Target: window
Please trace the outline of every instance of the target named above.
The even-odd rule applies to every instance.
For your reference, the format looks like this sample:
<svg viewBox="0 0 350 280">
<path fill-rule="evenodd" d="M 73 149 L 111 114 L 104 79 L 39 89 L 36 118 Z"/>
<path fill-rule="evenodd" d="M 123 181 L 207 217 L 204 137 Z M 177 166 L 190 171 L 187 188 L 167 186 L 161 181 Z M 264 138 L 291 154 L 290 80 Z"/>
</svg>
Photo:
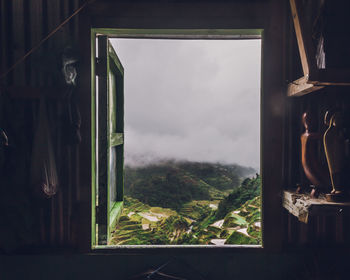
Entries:
<svg viewBox="0 0 350 280">
<path fill-rule="evenodd" d="M 123 150 L 124 146 L 123 141 L 123 101 L 123 68 L 106 35 L 97 35 L 97 49 L 98 57 L 96 63 L 96 71 L 98 78 L 96 82 L 96 122 L 96 135 L 93 135 L 93 141 L 96 141 L 95 157 L 96 157 L 94 169 L 96 175 L 95 179 L 96 203 L 95 213 L 96 221 L 93 221 L 93 236 L 97 238 L 93 244 L 104 245 L 109 243 L 111 229 L 116 223 L 121 213 L 123 202 Z M 198 38 L 208 38 L 207 31 L 201 31 L 199 35 L 188 29 L 187 34 L 176 37 L 192 38 L 194 35 Z M 116 34 L 120 37 L 136 37 L 141 35 L 136 33 L 130 35 L 127 31 L 110 30 L 107 32 L 111 37 L 113 32 L 124 32 L 124 34 Z M 245 36 L 235 34 L 239 31 L 232 31 L 232 34 L 223 36 L 216 34 L 217 38 L 222 37 L 226 39 L 231 39 L 244 37 Z M 260 30 L 255 34 L 246 36 L 249 38 L 260 38 Z M 153 34 L 154 37 L 160 37 L 165 35 Z M 110 172 L 116 167 L 117 173 Z M 109 108 L 105 113 L 102 108 Z M 108 94 L 101 94 L 104 92 L 108 92 Z M 119 139 L 116 142 L 112 139 Z M 100 29 L 95 31 L 100 33 Z M 175 35 L 170 33 L 170 37 Z M 113 124 L 116 119 L 116 125 Z M 172 32 L 176 33 L 176 29 Z M 112 112 L 117 112 L 116 115 Z"/>
<path fill-rule="evenodd" d="M 96 100 L 96 113 L 95 122 L 96 128 L 94 136 L 96 149 L 96 162 L 94 166 L 96 177 L 96 225 L 95 229 L 97 238 L 97 244 L 103 245 L 108 243 L 111 230 L 115 225 L 121 213 L 123 204 L 123 190 L 124 180 L 123 176 L 124 156 L 124 109 L 123 80 L 124 70 L 107 36 L 97 36 L 98 55 L 96 66 L 97 81 Z"/>
</svg>

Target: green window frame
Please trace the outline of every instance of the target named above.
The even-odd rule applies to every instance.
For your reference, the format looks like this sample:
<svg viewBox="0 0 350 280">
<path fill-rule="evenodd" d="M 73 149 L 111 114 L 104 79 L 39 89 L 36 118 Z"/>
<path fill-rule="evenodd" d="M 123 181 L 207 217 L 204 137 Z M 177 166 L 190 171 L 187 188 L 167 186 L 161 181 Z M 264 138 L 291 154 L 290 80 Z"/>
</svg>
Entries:
<svg viewBox="0 0 350 280">
<path fill-rule="evenodd" d="M 93 152 L 95 156 L 95 163 L 93 167 L 95 176 L 95 191 L 93 195 L 95 196 L 95 215 L 93 230 L 94 233 L 93 240 L 94 245 L 107 245 L 110 239 L 111 229 L 114 228 L 121 214 L 123 205 L 123 192 L 124 180 L 123 176 L 124 162 L 124 69 L 107 36 L 105 35 L 98 35 L 96 39 L 98 48 L 95 66 L 96 93 L 94 101 L 95 121 L 95 128 L 93 134 L 93 138 L 95 142 L 95 148 Z"/>
<path fill-rule="evenodd" d="M 276 81 L 277 77 L 265 74 L 280 65 L 276 59 L 271 58 L 272 50 L 278 49 L 273 44 L 275 38 L 271 30 L 265 31 L 262 29 L 137 29 L 119 28 L 113 25 L 109 28 L 93 27 L 90 29 L 91 57 L 91 88 L 92 93 L 91 106 L 91 126 L 92 136 L 91 140 L 92 154 L 91 159 L 92 159 L 91 218 L 92 231 L 91 245 L 90 249 L 98 249 L 98 252 L 114 252 L 117 248 L 125 250 L 135 250 L 148 252 L 149 248 L 163 248 L 159 250 L 170 248 L 173 250 L 195 250 L 200 247 L 199 251 L 208 248 L 214 248 L 211 250 L 220 250 L 225 249 L 228 253 L 233 247 L 236 250 L 259 250 L 263 248 L 266 250 L 279 250 L 281 247 L 281 224 L 279 219 L 280 199 L 275 195 L 279 190 L 279 173 L 271 173 L 271 166 L 275 166 L 276 158 L 276 154 L 266 152 L 272 148 L 276 149 L 276 144 L 281 143 L 281 136 L 277 128 L 280 120 L 280 116 L 275 114 L 271 108 L 271 104 L 275 104 L 275 100 L 282 96 L 282 92 L 273 90 L 271 81 Z M 113 38 L 184 39 L 262 39 L 261 108 L 261 160 L 262 192 L 261 196 L 262 202 L 262 245 L 228 245 L 224 247 L 214 247 L 207 245 L 168 245 L 154 245 L 147 247 L 135 245 L 125 246 L 108 246 L 108 242 L 98 242 L 96 226 L 99 222 L 98 214 L 102 211 L 100 207 L 96 210 L 98 184 L 99 176 L 97 170 L 99 164 L 97 154 L 98 140 L 96 136 L 97 126 L 96 120 L 98 115 L 96 108 L 98 92 L 100 92 L 100 80 L 98 80 L 98 90 L 96 87 L 96 80 L 95 73 L 101 72 L 101 62 L 100 55 L 97 62 L 96 57 L 96 49 L 100 53 L 101 47 L 96 39 L 100 37 Z M 105 240 L 109 240 L 110 232 L 106 226 L 105 236 Z M 109 229 L 117 223 L 118 216 L 114 221 L 110 223 Z M 271 137 L 277 141 L 266 141 L 266 139 Z M 264 63 L 265 60 L 273 61 L 270 64 Z M 122 203 L 120 203 L 119 214 L 120 215 L 122 208 Z M 271 123 L 278 122 L 278 124 L 271 126 Z M 103 48 L 107 49 L 107 43 Z M 106 207 L 105 211 L 110 208 Z M 106 218 L 107 221 L 111 216 Z"/>
</svg>

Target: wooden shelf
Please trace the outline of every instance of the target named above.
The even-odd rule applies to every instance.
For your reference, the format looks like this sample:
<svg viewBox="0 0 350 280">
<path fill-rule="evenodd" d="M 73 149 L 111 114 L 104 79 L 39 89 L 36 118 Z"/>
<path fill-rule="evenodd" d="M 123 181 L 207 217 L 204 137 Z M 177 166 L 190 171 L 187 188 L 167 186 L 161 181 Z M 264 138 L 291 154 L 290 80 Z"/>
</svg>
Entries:
<svg viewBox="0 0 350 280">
<path fill-rule="evenodd" d="M 304 223 L 308 223 L 309 217 L 316 216 L 325 216 L 345 214 L 350 214 L 350 202 L 341 203 L 329 202 L 324 199 L 321 195 L 320 198 L 312 198 L 307 194 L 298 194 L 292 191 L 283 191 L 283 207 L 289 211 L 292 214 L 297 217 L 300 221 Z"/>
<path fill-rule="evenodd" d="M 303 6 L 302 4 L 302 0 L 290 0 L 291 13 L 293 20 L 300 57 L 303 73 L 303 77 L 288 84 L 288 96 L 301 96 L 328 86 L 350 86 L 350 69 L 340 69 L 334 68 L 318 69 L 316 61 L 315 49 L 312 38 L 311 26 L 308 26 L 306 18 L 310 16 Z"/>
<path fill-rule="evenodd" d="M 308 79 L 305 77 L 303 77 L 299 79 L 288 84 L 287 94 L 292 97 L 297 96 L 301 96 L 320 89 L 324 88 L 324 86 L 316 86 L 315 84 L 309 83 Z"/>
</svg>

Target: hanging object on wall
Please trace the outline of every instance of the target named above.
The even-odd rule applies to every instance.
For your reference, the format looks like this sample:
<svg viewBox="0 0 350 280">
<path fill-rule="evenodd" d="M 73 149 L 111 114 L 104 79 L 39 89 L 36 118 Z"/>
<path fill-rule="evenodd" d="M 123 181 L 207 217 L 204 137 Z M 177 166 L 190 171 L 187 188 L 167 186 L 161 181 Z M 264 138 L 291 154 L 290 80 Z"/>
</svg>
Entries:
<svg viewBox="0 0 350 280">
<path fill-rule="evenodd" d="M 0 129 L 0 145 L 3 146 L 8 146 L 8 138 L 4 130 Z"/>
<path fill-rule="evenodd" d="M 299 51 L 302 70 L 302 77 L 289 83 L 288 88 L 288 96 L 299 96 L 331 86 L 350 86 L 350 59 L 348 54 L 350 50 L 350 32 L 348 27 L 349 23 L 348 11 L 350 7 L 350 1 L 338 0 L 327 1 L 323 0 L 289 0 L 296 38 Z"/>
<path fill-rule="evenodd" d="M 42 198 L 47 198 L 51 197 L 56 194 L 58 187 L 58 179 L 55 158 L 48 117 L 46 106 L 46 101 L 44 95 L 40 100 L 40 104 L 37 128 L 34 137 L 33 142 L 31 164 L 31 185 L 33 189 L 34 194 Z"/>
<path fill-rule="evenodd" d="M 76 69 L 75 64 L 77 61 L 77 59 L 72 55 L 71 55 L 69 50 L 67 50 L 63 53 L 62 58 L 62 72 L 64 76 L 65 80 L 65 83 L 68 85 L 76 85 L 77 72 Z"/>
<path fill-rule="evenodd" d="M 325 41 L 325 11 L 324 13 L 325 7 L 325 0 L 320 1 L 313 1 L 313 3 L 309 2 L 309 6 L 311 3 L 311 7 L 309 7 L 309 10 L 312 10 L 314 15 L 308 18 L 313 23 L 310 23 L 311 28 L 311 34 L 313 46 L 315 50 L 315 57 L 318 70 L 319 69 L 326 69 L 326 60 L 325 45 L 324 47 Z"/>
<path fill-rule="evenodd" d="M 61 58 L 62 64 L 62 74 L 63 74 L 66 86 L 68 86 L 67 103 L 67 112 L 68 134 L 68 144 L 79 144 L 81 141 L 81 135 L 80 131 L 81 121 L 81 117 L 79 109 L 76 95 L 77 73 L 77 69 L 76 65 L 78 61 L 77 55 L 72 50 L 69 46 L 64 51 Z"/>
<path fill-rule="evenodd" d="M 328 110 L 325 115 L 325 124 L 329 127 L 324 134 L 323 142 L 324 140 L 324 147 L 328 165 L 331 180 L 332 190 L 330 194 L 326 194 L 327 201 L 336 202 L 346 201 L 350 198 L 347 192 L 347 186 L 348 182 L 347 178 L 346 165 L 347 147 L 346 149 L 347 142 L 345 138 L 343 133 L 342 122 L 342 116 L 340 112 L 336 112 L 331 114 Z"/>
<path fill-rule="evenodd" d="M 322 134 L 314 131 L 314 121 L 309 113 L 305 112 L 302 117 L 302 122 L 305 128 L 305 132 L 301 136 L 301 144 L 302 166 L 306 176 L 313 186 L 314 185 L 317 189 L 326 191 L 330 191 L 330 179 L 328 170 L 327 166 L 322 165 L 321 161 L 317 155 L 317 151 L 320 143 L 322 143 Z"/>
</svg>

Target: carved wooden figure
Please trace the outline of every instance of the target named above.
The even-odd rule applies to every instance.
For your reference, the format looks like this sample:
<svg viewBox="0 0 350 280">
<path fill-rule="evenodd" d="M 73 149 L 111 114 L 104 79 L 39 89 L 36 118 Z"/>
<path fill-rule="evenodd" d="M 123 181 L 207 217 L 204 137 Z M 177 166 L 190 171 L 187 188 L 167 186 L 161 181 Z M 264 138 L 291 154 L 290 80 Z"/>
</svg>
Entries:
<svg viewBox="0 0 350 280">
<path fill-rule="evenodd" d="M 343 134 L 342 125 L 342 118 L 341 113 L 337 112 L 332 115 L 328 112 L 326 112 L 325 117 L 325 124 L 329 126 L 324 135 L 324 146 L 330 175 L 331 179 L 332 189 L 331 193 L 326 195 L 326 199 L 329 201 L 343 201 L 348 199 L 348 196 L 345 191 L 346 185 L 345 187 L 346 182 L 345 178 L 346 156 L 346 140 Z"/>
<path fill-rule="evenodd" d="M 329 191 L 330 187 L 330 180 L 328 171 L 327 166 L 323 165 L 322 164 L 317 155 L 318 146 L 322 140 L 322 136 L 319 132 L 314 132 L 313 123 L 311 118 L 309 114 L 305 112 L 302 117 L 302 121 L 305 128 L 305 132 L 301 136 L 301 146 L 302 160 L 302 164 L 305 174 L 308 179 L 315 187 L 323 189 Z"/>
</svg>

